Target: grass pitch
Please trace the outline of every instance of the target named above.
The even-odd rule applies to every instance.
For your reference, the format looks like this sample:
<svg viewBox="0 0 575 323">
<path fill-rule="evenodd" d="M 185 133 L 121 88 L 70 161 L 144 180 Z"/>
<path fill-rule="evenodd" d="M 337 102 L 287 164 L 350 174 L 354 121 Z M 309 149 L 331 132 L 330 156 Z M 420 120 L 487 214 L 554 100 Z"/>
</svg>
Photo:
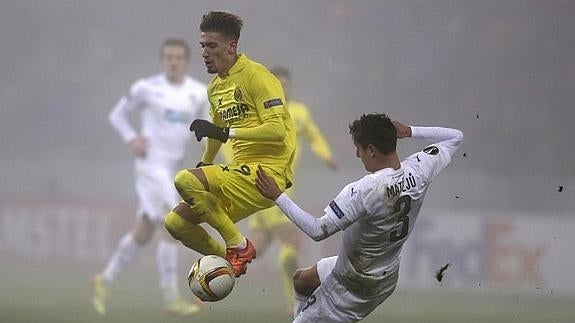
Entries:
<svg viewBox="0 0 575 323">
<path fill-rule="evenodd" d="M 91 290 L 88 282 L 94 267 L 83 265 L 43 264 L 18 264 L 3 259 L 0 269 L 0 323 L 36 322 L 43 323 L 135 322 L 139 323 L 158 322 L 267 322 L 292 322 L 286 313 L 279 281 L 269 278 L 264 280 L 249 275 L 241 278 L 230 296 L 221 302 L 206 304 L 202 312 L 196 316 L 184 318 L 170 316 L 162 312 L 160 291 L 157 287 L 157 281 L 153 261 L 149 259 L 134 265 L 120 277 L 110 291 L 108 313 L 105 317 L 97 315 L 91 306 Z M 490 292 L 471 294 L 456 293 L 440 290 L 432 292 L 402 291 L 401 288 L 363 322 L 400 322 L 451 323 L 474 322 L 488 323 L 519 322 L 532 323 L 551 322 L 575 322 L 575 298 L 561 298 L 555 295 L 543 294 L 528 297 L 506 292 Z M 183 284 L 182 292 L 191 298 L 191 294 Z"/>
</svg>

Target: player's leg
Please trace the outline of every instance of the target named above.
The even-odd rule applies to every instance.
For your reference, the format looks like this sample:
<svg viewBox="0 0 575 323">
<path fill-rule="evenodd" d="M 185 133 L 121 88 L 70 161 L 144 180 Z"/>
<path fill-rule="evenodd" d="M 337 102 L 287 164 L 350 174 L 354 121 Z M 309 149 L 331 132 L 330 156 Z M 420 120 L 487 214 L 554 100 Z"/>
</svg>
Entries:
<svg viewBox="0 0 575 323">
<path fill-rule="evenodd" d="M 183 316 L 196 314 L 200 309 L 198 305 L 184 300 L 180 295 L 178 280 L 178 246 L 176 241 L 171 237 L 167 231 L 162 228 L 156 251 L 156 261 L 160 287 L 163 293 L 164 303 L 164 310 L 171 314 Z M 152 217 L 156 228 L 163 225 L 165 218 L 167 206 L 171 206 L 177 203 L 179 199 L 178 194 L 173 184 L 173 173 L 170 166 L 162 169 L 158 168 L 155 172 L 157 180 L 157 192 L 160 201 Z"/>
<path fill-rule="evenodd" d="M 256 213 L 250 216 L 249 222 L 248 226 L 250 234 L 250 239 L 253 244 L 257 249 L 259 254 L 264 254 L 267 250 L 273 239 L 271 235 L 271 231 L 266 228 L 264 223 L 265 217 L 265 210 Z"/>
<path fill-rule="evenodd" d="M 297 317 L 298 315 L 306 306 L 310 297 L 316 290 L 331 272 L 335 266 L 337 260 L 337 256 L 332 256 L 334 257 L 323 258 L 314 265 L 306 268 L 296 270 L 293 277 L 293 284 L 295 297 L 294 300 L 294 317 Z"/>
<path fill-rule="evenodd" d="M 225 247 L 220 243 L 210 236 L 206 230 L 200 226 L 202 220 L 197 214 L 193 212 L 190 206 L 185 202 L 179 202 L 166 216 L 164 225 L 168 233 L 174 238 L 179 241 L 185 246 L 201 254 L 206 255 L 210 254 L 217 255 L 221 257 L 225 257 Z"/>
<path fill-rule="evenodd" d="M 258 167 L 257 163 L 247 165 L 222 165 L 223 167 L 217 166 L 222 169 L 220 176 L 225 177 L 225 180 L 220 181 L 219 190 L 221 200 L 225 202 L 227 206 L 226 210 L 231 220 L 235 223 L 257 212 L 273 206 L 273 202 L 263 197 L 257 190 L 254 184 L 256 175 L 254 170 Z M 228 247 L 226 251 L 226 258 L 232 265 L 237 275 L 244 274 L 248 265 L 256 256 L 255 249 L 249 240 L 244 238 L 247 244 L 246 248 L 240 248 Z M 278 185 L 285 187 L 285 177 L 277 175 L 275 178 Z M 209 178 L 214 176 L 213 169 L 206 169 L 206 176 Z M 274 172 L 271 168 L 269 172 Z"/>
<path fill-rule="evenodd" d="M 382 276 L 382 282 L 376 289 L 370 288 L 368 284 L 357 283 L 358 289 L 353 293 L 336 279 L 332 273 L 338 257 L 331 257 L 320 260 L 315 267 L 308 268 L 294 275 L 294 287 L 297 293 L 302 296 L 310 293 L 315 288 L 295 318 L 294 322 L 356 322 L 362 320 L 366 317 L 392 294 L 397 284 L 399 266 L 396 266 Z"/>
<path fill-rule="evenodd" d="M 282 282 L 284 290 L 284 295 L 288 303 L 289 314 L 293 314 L 294 305 L 293 300 L 295 296 L 292 284 L 292 280 L 299 263 L 299 233 L 296 227 L 290 223 L 286 223 L 275 227 L 273 234 L 281 243 L 278 254 L 279 270 L 280 278 Z"/>
<path fill-rule="evenodd" d="M 103 281 L 106 283 L 110 283 L 114 281 L 118 275 L 120 273 L 129 265 L 133 262 L 141 248 L 151 240 L 154 230 L 154 225 L 147 215 L 144 215 L 138 218 L 132 230 L 125 234 L 121 239 L 117 246 L 115 251 L 106 266 L 102 274 Z"/>
<path fill-rule="evenodd" d="M 298 265 L 298 241 L 299 233 L 297 229 L 281 211 L 277 206 L 260 211 L 255 214 L 250 216 L 250 227 L 251 239 L 261 252 L 260 244 L 257 243 L 257 237 L 265 235 L 270 240 L 278 240 L 280 243 L 279 251 L 277 255 L 279 268 L 279 276 L 284 288 L 284 292 L 287 303 L 288 313 L 292 316 L 294 307 L 293 303 L 294 295 L 292 282 L 292 278 Z M 269 240 L 267 244 L 272 243 Z"/>
<path fill-rule="evenodd" d="M 232 212 L 234 204 L 241 203 L 233 193 L 229 195 L 229 187 L 236 191 L 243 189 L 237 187 L 247 185 L 255 188 L 252 175 L 252 182 L 237 179 L 239 175 L 236 171 L 245 169 L 226 165 L 215 165 L 196 169 L 180 171 L 176 176 L 175 183 L 181 197 L 189 204 L 194 217 L 203 220 L 219 232 L 225 242 L 226 248 L 225 258 L 232 264 L 236 277 L 246 273 L 246 266 L 255 258 L 256 253 L 252 243 L 246 239 L 235 225 L 233 220 L 237 217 L 245 217 L 246 211 L 244 206 Z M 258 210 L 257 206 L 249 210 L 250 214 Z M 233 212 L 237 212 L 236 217 L 230 216 Z M 225 189 L 228 194 L 223 194 Z"/>
<path fill-rule="evenodd" d="M 197 169 L 183 170 L 178 173 L 175 178 L 175 184 L 180 195 L 189 205 L 194 217 L 198 217 L 202 220 L 206 222 L 220 233 L 225 242 L 227 248 L 237 247 L 244 248 L 246 243 L 244 237 L 227 214 L 221 204 L 217 196 L 210 191 L 210 186 L 203 170 L 199 168 Z"/>
<path fill-rule="evenodd" d="M 200 311 L 200 306 L 185 300 L 180 294 L 178 280 L 178 253 L 176 241 L 171 237 L 167 231 L 161 229 L 161 237 L 157 247 L 156 255 L 157 267 L 160 280 L 160 286 L 163 292 L 164 300 L 164 310 L 170 314 L 182 316 L 194 315 Z"/>
<path fill-rule="evenodd" d="M 114 252 L 101 273 L 94 276 L 92 280 L 93 288 L 93 304 L 96 310 L 100 314 L 106 314 L 107 288 L 117 277 L 122 271 L 132 263 L 142 247 L 151 240 L 154 230 L 154 225 L 144 213 L 137 220 L 132 229 L 121 238 Z"/>
</svg>

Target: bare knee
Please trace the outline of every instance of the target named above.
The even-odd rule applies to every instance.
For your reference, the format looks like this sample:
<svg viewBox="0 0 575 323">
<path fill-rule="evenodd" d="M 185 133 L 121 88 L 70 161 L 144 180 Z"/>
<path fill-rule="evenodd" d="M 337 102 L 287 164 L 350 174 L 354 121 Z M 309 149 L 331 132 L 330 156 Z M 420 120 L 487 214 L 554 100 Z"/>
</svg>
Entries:
<svg viewBox="0 0 575 323">
<path fill-rule="evenodd" d="M 314 264 L 314 266 L 307 268 L 303 269 L 299 269 L 294 273 L 293 280 L 294 290 L 299 294 L 306 296 L 311 296 L 315 290 L 320 284 L 319 276 L 317 272 L 317 268 Z"/>
</svg>

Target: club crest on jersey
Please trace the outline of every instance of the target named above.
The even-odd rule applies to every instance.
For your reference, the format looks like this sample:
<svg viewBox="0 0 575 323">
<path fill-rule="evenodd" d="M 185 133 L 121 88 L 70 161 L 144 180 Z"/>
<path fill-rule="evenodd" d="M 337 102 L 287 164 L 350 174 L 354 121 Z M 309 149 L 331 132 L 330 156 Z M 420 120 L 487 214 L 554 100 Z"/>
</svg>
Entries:
<svg viewBox="0 0 575 323">
<path fill-rule="evenodd" d="M 329 206 L 339 219 L 343 218 L 345 216 L 343 212 L 340 207 L 339 207 L 335 201 L 331 201 L 329 204 Z"/>
<path fill-rule="evenodd" d="M 236 87 L 235 91 L 234 89 L 234 97 L 235 101 L 239 102 L 241 101 L 243 96 L 242 93 L 241 89 L 239 87 Z"/>
<path fill-rule="evenodd" d="M 424 152 L 431 155 L 437 155 L 439 152 L 439 148 L 438 148 L 435 146 L 428 146 L 430 147 L 426 147 L 423 151 Z"/>
</svg>

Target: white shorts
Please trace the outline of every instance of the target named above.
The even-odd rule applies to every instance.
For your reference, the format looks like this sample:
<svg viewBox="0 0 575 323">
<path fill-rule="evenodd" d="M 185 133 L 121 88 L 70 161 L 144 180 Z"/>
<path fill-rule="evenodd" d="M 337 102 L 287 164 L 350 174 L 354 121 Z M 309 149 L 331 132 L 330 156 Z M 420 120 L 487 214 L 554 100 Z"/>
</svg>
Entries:
<svg viewBox="0 0 575 323">
<path fill-rule="evenodd" d="M 175 168 L 166 165 L 155 163 L 148 163 L 138 159 L 135 164 L 135 187 L 138 198 L 138 216 L 147 216 L 151 221 L 158 222 L 162 222 L 168 211 L 177 204 L 180 200 L 178 193 L 174 185 Z"/>
<path fill-rule="evenodd" d="M 324 258 L 317 262 L 317 269 L 321 284 L 309 298 L 303 309 L 295 319 L 294 322 L 300 323 L 307 322 L 323 322 L 327 323 L 342 322 L 356 322 L 363 319 L 392 294 L 397 283 L 398 275 L 398 271 L 395 271 L 386 278 L 388 285 L 384 293 L 372 298 L 364 298 L 350 292 L 334 278 L 332 271 L 335 266 L 337 260 L 337 256 Z"/>
</svg>

